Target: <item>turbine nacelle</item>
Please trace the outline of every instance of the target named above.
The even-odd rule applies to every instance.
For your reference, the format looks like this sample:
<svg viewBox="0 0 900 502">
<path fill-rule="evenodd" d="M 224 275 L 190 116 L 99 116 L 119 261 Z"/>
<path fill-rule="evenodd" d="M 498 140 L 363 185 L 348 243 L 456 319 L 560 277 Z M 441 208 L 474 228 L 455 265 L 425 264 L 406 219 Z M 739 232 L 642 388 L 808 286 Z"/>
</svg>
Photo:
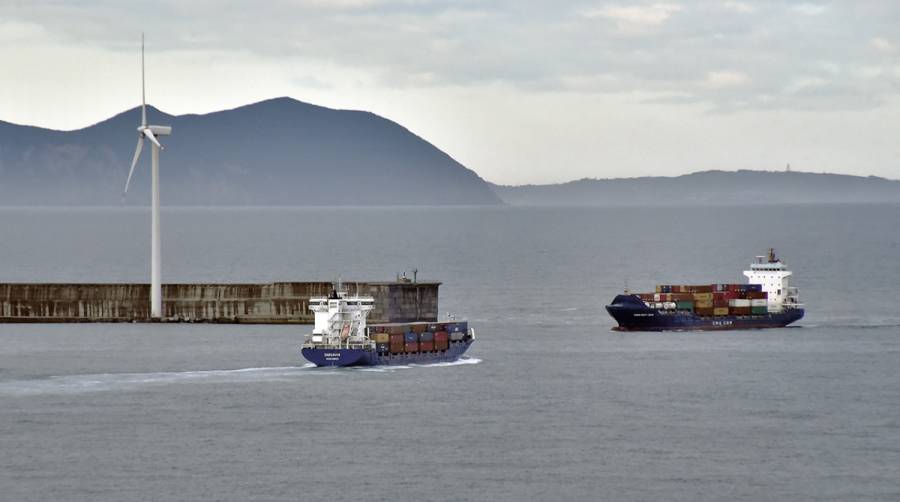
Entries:
<svg viewBox="0 0 900 502">
<path fill-rule="evenodd" d="M 156 136 L 163 136 L 170 135 L 172 131 L 172 127 L 170 126 L 148 125 L 150 126 L 139 126 L 137 129 L 139 133 L 143 133 L 144 129 L 148 129 Z"/>
<path fill-rule="evenodd" d="M 172 126 L 161 126 L 155 125 L 143 126 L 137 128 L 139 135 L 136 148 L 123 192 L 123 198 L 127 192 L 136 166 L 142 151 L 144 140 L 148 140 L 156 147 L 163 151 L 164 148 L 157 138 L 157 136 L 166 136 L 171 134 Z"/>
<path fill-rule="evenodd" d="M 140 143 L 146 138 L 155 146 L 161 150 L 164 148 L 157 138 L 157 136 L 170 135 L 172 128 L 169 126 L 159 126 L 152 125 L 148 126 L 142 126 L 138 127 L 139 135 L 139 140 L 138 138 L 139 145 L 135 155 L 135 162 L 139 155 L 141 147 Z"/>
</svg>

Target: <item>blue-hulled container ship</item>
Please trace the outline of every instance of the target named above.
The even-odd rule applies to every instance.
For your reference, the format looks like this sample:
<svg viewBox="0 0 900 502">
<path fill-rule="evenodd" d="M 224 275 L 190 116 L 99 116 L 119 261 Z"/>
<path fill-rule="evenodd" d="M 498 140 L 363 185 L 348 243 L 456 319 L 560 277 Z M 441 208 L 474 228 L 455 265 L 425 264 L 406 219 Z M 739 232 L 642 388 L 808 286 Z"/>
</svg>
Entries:
<svg viewBox="0 0 900 502">
<path fill-rule="evenodd" d="M 350 296 L 337 285 L 328 297 L 310 298 L 310 310 L 314 313 L 315 325 L 312 332 L 306 335 L 301 351 L 304 358 L 318 366 L 364 366 L 421 364 L 454 361 L 462 357 L 474 341 L 475 334 L 466 321 L 451 319 L 441 322 L 416 322 L 367 325 L 366 317 L 374 307 L 374 298 L 364 296 Z"/>
<path fill-rule="evenodd" d="M 792 273 L 784 262 L 776 257 L 774 249 L 770 249 L 766 256 L 758 256 L 750 268 L 742 273 L 748 278 L 748 284 L 674 285 L 657 285 L 655 293 L 622 294 L 615 297 L 613 302 L 605 308 L 618 324 L 615 330 L 624 331 L 717 330 L 754 329 L 784 327 L 803 318 L 805 310 L 799 299 L 799 290 L 789 284 Z"/>
</svg>

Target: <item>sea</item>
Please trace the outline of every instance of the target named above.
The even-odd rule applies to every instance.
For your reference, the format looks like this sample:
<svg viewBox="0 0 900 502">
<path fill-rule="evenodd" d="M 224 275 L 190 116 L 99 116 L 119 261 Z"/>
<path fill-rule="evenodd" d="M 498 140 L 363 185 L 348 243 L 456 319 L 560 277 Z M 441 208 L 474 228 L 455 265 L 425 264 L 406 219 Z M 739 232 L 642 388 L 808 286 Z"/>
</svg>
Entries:
<svg viewBox="0 0 900 502">
<path fill-rule="evenodd" d="M 900 205 L 776 205 L 720 207 L 619 207 L 165 208 L 162 213 L 163 282 L 361 281 L 392 280 L 400 273 L 440 282 L 440 314 L 467 318 L 478 336 L 467 357 L 456 363 L 384 368 L 332 369 L 310 367 L 299 354 L 306 326 L 171 324 L 0 324 L 0 499 L 12 501 L 353 500 L 379 501 L 666 500 L 900 500 Z M 0 208 L 0 282 L 147 282 L 149 274 L 150 215 L 147 208 Z M 756 331 L 619 333 L 603 307 L 621 290 L 651 291 L 656 284 L 742 282 L 742 270 L 771 246 L 787 261 L 808 313 L 789 328 Z"/>
</svg>

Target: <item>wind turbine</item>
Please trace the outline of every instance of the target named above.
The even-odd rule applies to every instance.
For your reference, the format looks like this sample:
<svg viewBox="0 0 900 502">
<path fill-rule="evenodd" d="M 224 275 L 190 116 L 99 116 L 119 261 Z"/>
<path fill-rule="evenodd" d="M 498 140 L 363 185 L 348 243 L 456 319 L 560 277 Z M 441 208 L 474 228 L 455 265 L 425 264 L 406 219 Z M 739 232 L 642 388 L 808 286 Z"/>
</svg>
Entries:
<svg viewBox="0 0 900 502">
<path fill-rule="evenodd" d="M 150 294 L 151 302 L 150 317 L 154 319 L 162 318 L 161 262 L 160 247 L 160 215 L 159 182 L 159 152 L 164 149 L 157 137 L 171 134 L 171 126 L 147 125 L 144 66 L 144 37 L 142 33 L 141 57 L 142 67 L 142 112 L 141 125 L 137 128 L 138 134 L 138 141 L 129 173 L 123 192 L 123 200 L 128 189 L 133 174 L 141 153 L 145 139 L 151 141 L 152 153 L 152 210 L 151 239 L 151 290 Z"/>
</svg>

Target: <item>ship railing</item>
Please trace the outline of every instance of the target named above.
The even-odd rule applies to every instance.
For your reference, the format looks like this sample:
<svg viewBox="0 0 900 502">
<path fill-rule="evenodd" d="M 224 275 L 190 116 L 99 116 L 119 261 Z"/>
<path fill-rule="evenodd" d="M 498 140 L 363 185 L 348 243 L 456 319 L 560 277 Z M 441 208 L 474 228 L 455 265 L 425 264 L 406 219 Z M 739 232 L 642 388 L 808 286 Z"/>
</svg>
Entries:
<svg viewBox="0 0 900 502">
<path fill-rule="evenodd" d="M 307 341 L 302 344 L 302 348 L 334 349 L 365 349 L 372 348 L 373 344 L 370 342 L 348 343 L 329 343 L 325 342 L 319 343 L 314 343 L 310 341 Z"/>
</svg>

